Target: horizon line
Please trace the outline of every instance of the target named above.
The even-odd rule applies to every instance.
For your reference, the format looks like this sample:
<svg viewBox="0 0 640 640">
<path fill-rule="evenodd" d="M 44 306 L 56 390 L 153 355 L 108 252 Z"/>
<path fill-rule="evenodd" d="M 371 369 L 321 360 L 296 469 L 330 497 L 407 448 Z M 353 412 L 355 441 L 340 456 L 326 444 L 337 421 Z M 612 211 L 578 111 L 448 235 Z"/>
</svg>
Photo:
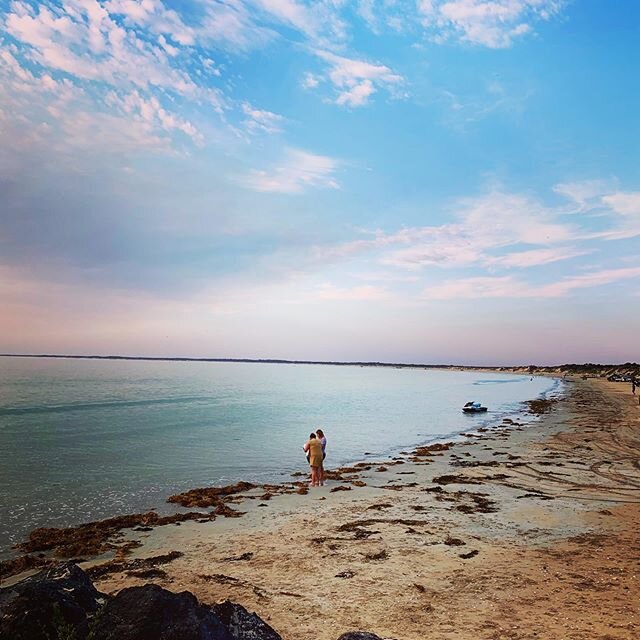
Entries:
<svg viewBox="0 0 640 640">
<path fill-rule="evenodd" d="M 524 364 L 518 365 L 484 365 L 462 364 L 437 364 L 370 361 L 333 361 L 288 359 L 278 358 L 230 358 L 208 357 L 168 356 L 99 355 L 57 354 L 34 354 L 0 353 L 0 357 L 34 358 L 73 359 L 121 360 L 156 361 L 216 362 L 272 364 L 299 364 L 337 366 L 369 366 L 415 368 L 436 368 L 497 369 L 546 368 L 550 369 L 563 367 L 576 366 L 618 367 L 628 365 L 637 366 L 637 363 L 630 362 L 614 364 L 588 363 L 569 363 L 549 365 Z"/>
</svg>

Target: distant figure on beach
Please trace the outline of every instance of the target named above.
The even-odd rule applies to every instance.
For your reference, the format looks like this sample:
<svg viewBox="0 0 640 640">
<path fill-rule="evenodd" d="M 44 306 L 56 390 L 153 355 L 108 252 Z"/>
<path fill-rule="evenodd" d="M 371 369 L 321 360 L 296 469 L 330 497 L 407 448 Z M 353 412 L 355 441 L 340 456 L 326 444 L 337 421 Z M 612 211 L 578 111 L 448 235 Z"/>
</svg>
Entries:
<svg viewBox="0 0 640 640">
<path fill-rule="evenodd" d="M 307 456 L 311 470 L 311 486 L 319 486 L 323 484 L 322 475 L 323 454 L 321 441 L 316 436 L 313 432 L 309 435 L 309 439 L 305 444 L 303 448 L 305 452 L 309 452 Z"/>
<path fill-rule="evenodd" d="M 632 394 L 635 395 L 636 387 L 636 382 L 635 378 L 633 379 L 632 380 Z"/>
</svg>

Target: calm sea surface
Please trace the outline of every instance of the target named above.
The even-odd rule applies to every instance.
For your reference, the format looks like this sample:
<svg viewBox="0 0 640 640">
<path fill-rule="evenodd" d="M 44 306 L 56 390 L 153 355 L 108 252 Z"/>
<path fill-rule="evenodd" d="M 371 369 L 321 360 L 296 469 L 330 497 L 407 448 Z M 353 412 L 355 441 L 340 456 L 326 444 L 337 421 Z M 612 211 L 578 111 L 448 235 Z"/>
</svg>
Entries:
<svg viewBox="0 0 640 640">
<path fill-rule="evenodd" d="M 519 411 L 521 402 L 547 393 L 557 384 L 552 379 L 504 374 L 343 366 L 177 362 L 112 361 L 0 358 L 0 554 L 36 526 L 60 526 L 162 506 L 170 493 L 200 486 L 226 484 L 242 479 L 254 481 L 283 481 L 293 471 L 307 468 L 301 448 L 311 430 L 322 425 L 328 438 L 328 467 L 362 459 L 365 452 L 386 456 L 412 445 L 454 435 Z M 491 411 L 481 416 L 463 416 L 461 406 L 468 400 L 481 400 Z"/>
</svg>

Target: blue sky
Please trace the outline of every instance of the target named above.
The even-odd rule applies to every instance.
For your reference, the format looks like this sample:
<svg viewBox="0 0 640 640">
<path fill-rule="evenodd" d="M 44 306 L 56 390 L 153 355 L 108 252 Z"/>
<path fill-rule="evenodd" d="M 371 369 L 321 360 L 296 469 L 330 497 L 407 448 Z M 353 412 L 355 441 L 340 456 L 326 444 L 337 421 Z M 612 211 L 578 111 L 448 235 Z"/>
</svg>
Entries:
<svg viewBox="0 0 640 640">
<path fill-rule="evenodd" d="M 640 168 L 638 3 L 588 0 L 317 0 L 188 0 L 0 1 L 0 278 L 2 351 L 375 360 L 481 364 L 640 360 Z"/>
</svg>

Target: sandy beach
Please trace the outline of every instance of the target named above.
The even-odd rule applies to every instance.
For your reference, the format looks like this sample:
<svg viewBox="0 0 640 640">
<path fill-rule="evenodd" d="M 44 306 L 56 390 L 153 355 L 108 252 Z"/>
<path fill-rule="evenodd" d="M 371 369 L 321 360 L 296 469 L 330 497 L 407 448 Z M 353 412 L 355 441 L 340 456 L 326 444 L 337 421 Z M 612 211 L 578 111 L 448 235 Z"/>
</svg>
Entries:
<svg viewBox="0 0 640 640">
<path fill-rule="evenodd" d="M 125 533 L 125 541 L 135 540 L 142 544 L 118 564 L 104 564 L 103 560 L 83 563 L 100 591 L 114 593 L 125 587 L 153 582 L 175 592 L 189 590 L 206 604 L 229 598 L 257 612 L 288 640 L 329 640 L 348 630 L 364 630 L 395 639 L 504 638 L 630 639 L 638 637 L 640 588 L 639 499 L 640 409 L 627 384 L 572 379 L 562 400 L 530 406 L 540 418 L 526 426 L 507 423 L 454 444 L 418 449 L 391 461 L 371 461 L 340 472 L 339 478 L 306 493 L 303 485 L 291 485 L 286 494 L 261 488 L 225 497 L 227 516 L 213 521 L 189 521 Z"/>
</svg>

